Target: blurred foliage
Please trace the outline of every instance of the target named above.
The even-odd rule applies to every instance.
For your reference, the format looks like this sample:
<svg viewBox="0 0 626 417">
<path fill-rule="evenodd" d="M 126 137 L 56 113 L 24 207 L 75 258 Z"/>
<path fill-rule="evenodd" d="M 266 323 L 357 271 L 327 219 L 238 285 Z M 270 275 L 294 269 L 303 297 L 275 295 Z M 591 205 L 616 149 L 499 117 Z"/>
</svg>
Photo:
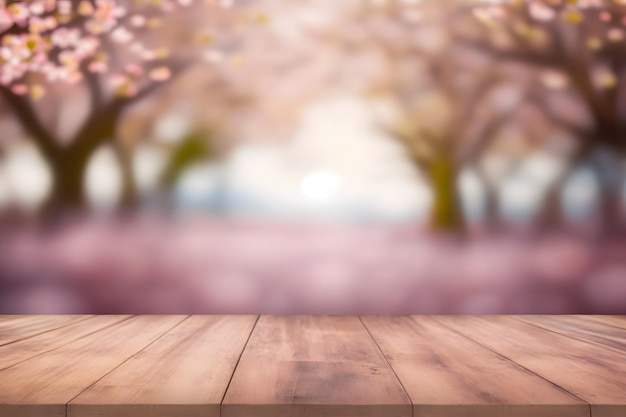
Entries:
<svg viewBox="0 0 626 417">
<path fill-rule="evenodd" d="M 213 144 L 215 136 L 215 131 L 197 131 L 188 135 L 183 139 L 172 149 L 170 158 L 163 172 L 161 179 L 161 184 L 164 189 L 171 189 L 177 182 L 186 169 L 196 163 L 203 161 L 210 160 L 216 157 L 216 153 Z"/>
</svg>

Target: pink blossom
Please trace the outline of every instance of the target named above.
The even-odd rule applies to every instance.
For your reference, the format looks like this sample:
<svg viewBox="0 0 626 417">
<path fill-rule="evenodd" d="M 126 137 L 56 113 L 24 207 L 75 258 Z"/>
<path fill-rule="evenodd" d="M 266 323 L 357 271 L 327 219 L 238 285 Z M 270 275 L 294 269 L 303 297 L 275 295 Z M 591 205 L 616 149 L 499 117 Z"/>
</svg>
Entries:
<svg viewBox="0 0 626 417">
<path fill-rule="evenodd" d="M 61 48 L 67 48 L 71 46 L 75 46 L 79 42 L 80 38 L 80 31 L 77 29 L 69 29 L 62 27 L 53 32 L 51 36 L 51 40 L 53 44 Z"/>
<path fill-rule="evenodd" d="M 154 69 L 150 71 L 149 75 L 150 79 L 154 80 L 155 81 L 164 81 L 168 80 L 171 76 L 171 72 L 168 67 L 163 66 Z"/>
<path fill-rule="evenodd" d="M 2 32 L 10 28 L 14 23 L 12 15 L 5 9 L 0 9 L 0 32 Z"/>
<path fill-rule="evenodd" d="M 127 97 L 131 97 L 136 95 L 138 91 L 138 87 L 127 75 L 121 74 L 114 74 L 109 78 L 109 82 L 116 91 L 116 94 Z"/>
<path fill-rule="evenodd" d="M 71 50 L 63 50 L 59 55 L 59 62 L 63 65 L 69 68 L 77 68 L 80 61 L 75 52 Z"/>
<path fill-rule="evenodd" d="M 119 27 L 117 28 L 111 32 L 111 38 L 114 42 L 121 43 L 126 43 L 132 40 L 133 36 L 132 32 L 131 32 L 127 29 L 123 27 Z"/>
<path fill-rule="evenodd" d="M 157 56 L 156 52 L 151 50 L 145 49 L 139 53 L 142 60 L 149 61 L 155 60 Z"/>
<path fill-rule="evenodd" d="M 78 71 L 72 69 L 68 69 L 66 80 L 69 84 L 77 84 L 82 81 L 84 77 L 82 73 Z"/>
<path fill-rule="evenodd" d="M 599 19 L 604 22 L 608 22 L 610 21 L 612 17 L 610 13 L 608 12 L 601 12 L 599 15 Z"/>
<path fill-rule="evenodd" d="M 44 7 L 46 12 L 50 12 L 54 10 L 56 6 L 56 0 L 43 0 Z"/>
<path fill-rule="evenodd" d="M 126 67 L 126 72 L 134 76 L 139 76 L 143 74 L 143 70 L 139 65 L 135 64 L 128 64 Z"/>
<path fill-rule="evenodd" d="M 134 15 L 130 18 L 130 22 L 132 26 L 137 27 L 141 27 L 145 26 L 146 22 L 146 18 L 144 16 L 140 15 L 136 14 L 138 15 Z"/>
<path fill-rule="evenodd" d="M 58 26 L 58 22 L 56 18 L 51 16 L 45 18 L 45 23 L 47 30 L 51 30 L 56 28 Z"/>
<path fill-rule="evenodd" d="M 88 70 L 91 72 L 99 73 L 103 73 L 107 71 L 108 70 L 108 66 L 106 62 L 102 61 L 93 61 L 95 62 L 91 62 L 88 66 Z"/>
<path fill-rule="evenodd" d="M 7 11 L 12 15 L 13 20 L 17 25 L 22 26 L 26 26 L 28 19 L 30 13 L 28 8 L 25 4 L 19 3 L 14 3 L 7 7 Z"/>
<path fill-rule="evenodd" d="M 93 37 L 88 37 L 79 39 L 78 44 L 77 42 L 75 51 L 77 55 L 83 59 L 86 57 L 93 55 L 100 44 L 100 39 Z"/>
<path fill-rule="evenodd" d="M 45 6 L 43 2 L 39 1 L 35 1 L 30 4 L 29 9 L 29 10 L 32 15 L 40 16 L 39 15 L 43 14 L 45 10 Z"/>
<path fill-rule="evenodd" d="M 32 34 L 33 33 L 40 33 L 48 30 L 48 22 L 44 19 L 37 16 L 32 16 L 29 22 L 29 28 Z"/>
<path fill-rule="evenodd" d="M 68 15 L 70 14 L 72 9 L 72 5 L 70 0 L 58 0 L 57 5 L 57 9 L 60 14 L 64 15 Z"/>
<path fill-rule="evenodd" d="M 78 8 L 78 13 L 82 16 L 89 16 L 93 14 L 94 10 L 92 3 L 86 0 L 84 0 L 79 3 Z"/>
<path fill-rule="evenodd" d="M 547 6 L 540 3 L 531 3 L 529 7 L 529 11 L 531 15 L 534 18 L 539 21 L 549 21 L 554 19 L 556 15 L 555 10 Z"/>
<path fill-rule="evenodd" d="M 54 65 L 50 63 L 44 71 L 48 82 L 63 81 L 67 81 L 68 77 L 68 69 L 64 67 L 59 67 Z"/>
<path fill-rule="evenodd" d="M 17 95 L 24 95 L 28 93 L 28 86 L 24 84 L 15 84 L 11 89 L 12 92 Z"/>
</svg>

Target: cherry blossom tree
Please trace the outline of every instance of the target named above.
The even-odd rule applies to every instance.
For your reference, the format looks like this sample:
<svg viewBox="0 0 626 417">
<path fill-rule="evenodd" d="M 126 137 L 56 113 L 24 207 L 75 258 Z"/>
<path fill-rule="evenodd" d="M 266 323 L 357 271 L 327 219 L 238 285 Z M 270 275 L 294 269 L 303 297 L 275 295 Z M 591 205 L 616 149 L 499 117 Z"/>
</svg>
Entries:
<svg viewBox="0 0 626 417">
<path fill-rule="evenodd" d="M 563 186 L 573 171 L 583 164 L 591 164 L 595 169 L 601 191 L 600 212 L 606 230 L 615 230 L 617 225 L 624 223 L 620 200 L 624 174 L 621 161 L 626 152 L 626 2 L 619 0 L 586 0 L 570 1 L 556 0 L 516 1 L 503 0 L 499 1 L 482 1 L 472 9 L 473 14 L 482 25 L 469 33 L 458 34 L 464 43 L 500 59 L 523 64 L 534 68 L 541 74 L 546 87 L 539 98 L 545 102 L 566 94 L 570 105 L 553 105 L 546 108 L 546 114 L 557 124 L 571 132 L 578 139 L 578 150 L 572 154 L 569 166 L 555 183 L 546 200 L 549 208 L 553 208 Z M 572 117 L 567 112 L 576 106 L 584 110 L 582 116 Z"/>
<path fill-rule="evenodd" d="M 433 196 L 432 225 L 436 230 L 459 232 L 466 228 L 459 184 L 464 169 L 477 166 L 506 127 L 521 124 L 520 108 L 533 105 L 522 99 L 534 84 L 531 74 L 523 69 L 507 66 L 485 54 L 455 43 L 450 31 L 451 26 L 464 24 L 466 6 L 461 2 L 418 2 L 402 0 L 361 2 L 361 8 L 353 14 L 351 24 L 360 28 L 362 34 L 349 36 L 338 34 L 349 50 L 367 49 L 374 50 L 387 69 L 381 75 L 369 79 L 369 93 L 372 97 L 390 102 L 394 116 L 385 122 L 386 130 L 402 144 L 414 165 L 424 174 L 431 187 Z M 495 192 L 493 187 L 485 187 L 491 192 Z M 496 216 L 491 209 L 489 216 Z"/>
<path fill-rule="evenodd" d="M 105 143 L 116 144 L 116 128 L 121 117 L 130 106 L 157 92 L 164 84 L 170 84 L 185 71 L 198 63 L 200 58 L 217 54 L 236 47 L 244 22 L 263 20 L 261 16 L 245 10 L 229 0 L 205 0 L 203 5 L 197 0 L 138 0 L 133 2 L 109 0 L 45 0 L 11 1 L 1 0 L 0 8 L 0 94 L 50 166 L 55 181 L 49 205 L 51 209 L 78 209 L 84 205 L 83 179 L 86 166 L 93 152 Z M 75 90 L 89 98 L 77 107 L 89 107 L 84 118 L 77 117 L 75 130 L 65 137 L 48 124 L 46 115 L 69 105 L 66 97 Z"/>
</svg>

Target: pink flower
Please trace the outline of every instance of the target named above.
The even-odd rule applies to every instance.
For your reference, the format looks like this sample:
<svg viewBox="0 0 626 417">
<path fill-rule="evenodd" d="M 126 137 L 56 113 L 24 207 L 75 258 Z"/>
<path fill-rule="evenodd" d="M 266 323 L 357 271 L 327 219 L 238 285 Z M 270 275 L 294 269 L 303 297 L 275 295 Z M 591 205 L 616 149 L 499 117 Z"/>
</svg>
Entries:
<svg viewBox="0 0 626 417">
<path fill-rule="evenodd" d="M 28 86 L 24 84 L 15 84 L 15 85 L 11 87 L 11 90 L 14 94 L 19 95 L 24 95 L 28 93 Z"/>
<path fill-rule="evenodd" d="M 33 15 L 39 16 L 45 12 L 45 6 L 43 2 L 39 1 L 35 1 L 30 4 L 29 9 L 30 13 Z"/>
<path fill-rule="evenodd" d="M 141 27 L 145 26 L 146 22 L 146 18 L 144 16 L 136 14 L 137 15 L 133 15 L 130 19 L 130 24 L 135 27 Z"/>
<path fill-rule="evenodd" d="M 68 50 L 63 50 L 59 55 L 59 62 L 64 66 L 70 69 L 77 68 L 80 62 L 80 59 L 74 51 Z"/>
<path fill-rule="evenodd" d="M 53 44 L 62 48 L 66 48 L 71 46 L 75 46 L 80 40 L 80 31 L 77 29 L 69 29 L 62 27 L 53 32 L 51 36 L 51 40 Z"/>
<path fill-rule="evenodd" d="M 77 44 L 75 45 L 75 49 L 76 53 L 79 57 L 84 58 L 93 55 L 96 51 L 100 44 L 100 39 L 93 37 L 87 37 L 85 38 L 79 39 Z"/>
<path fill-rule="evenodd" d="M 123 27 L 117 27 L 111 34 L 111 38 L 114 42 L 121 43 L 126 43 L 133 39 L 133 35 L 130 31 Z"/>
<path fill-rule="evenodd" d="M 126 72 L 131 75 L 135 76 L 139 76 L 143 74 L 143 68 L 136 64 L 128 64 L 126 67 Z"/>
<path fill-rule="evenodd" d="M 530 6 L 529 11 L 532 17 L 539 21 L 550 21 L 554 19 L 556 15 L 555 10 L 550 7 L 539 3 L 531 3 Z"/>
<path fill-rule="evenodd" d="M 66 78 L 66 82 L 70 84 L 77 84 L 82 81 L 84 77 L 82 73 L 78 71 L 69 71 L 67 74 Z"/>
<path fill-rule="evenodd" d="M 19 3 L 13 3 L 5 9 L 12 15 L 13 21 L 18 25 L 23 27 L 27 24 L 28 18 L 30 13 L 28 8 L 25 4 Z"/>
<path fill-rule="evenodd" d="M 71 13 L 72 9 L 72 4 L 70 0 L 58 0 L 57 5 L 57 9 L 60 14 L 64 15 L 68 15 Z"/>
<path fill-rule="evenodd" d="M 608 22 L 611 21 L 612 17 L 610 13 L 605 11 L 599 14 L 599 19 L 604 22 Z"/>
<path fill-rule="evenodd" d="M 115 89 L 116 95 L 124 97 L 131 97 L 136 95 L 138 91 L 137 85 L 130 80 L 127 75 L 121 74 L 114 74 L 108 79 L 113 88 Z"/>
<path fill-rule="evenodd" d="M 51 30 L 56 28 L 58 26 L 58 22 L 56 18 L 51 16 L 45 18 L 45 23 L 47 30 Z"/>
<path fill-rule="evenodd" d="M 118 87 L 122 85 L 127 82 L 128 82 L 128 77 L 122 74 L 113 74 L 109 77 L 109 80 L 110 84 L 114 87 Z"/>
<path fill-rule="evenodd" d="M 171 73 L 170 69 L 164 66 L 162 66 L 154 69 L 150 71 L 149 76 L 149 78 L 155 81 L 166 81 L 171 78 Z"/>
<path fill-rule="evenodd" d="M 100 73 L 104 73 L 108 70 L 108 66 L 106 62 L 104 61 L 94 61 L 89 64 L 88 69 L 91 72 Z"/>
<path fill-rule="evenodd" d="M 5 9 L 0 9 L 0 32 L 2 32 L 10 28 L 14 23 L 12 15 Z"/>
<path fill-rule="evenodd" d="M 66 81 L 68 77 L 68 69 L 64 67 L 59 67 L 51 63 L 45 67 L 43 71 L 45 75 L 48 82 L 62 81 Z"/>
<path fill-rule="evenodd" d="M 37 16 L 34 16 L 30 18 L 29 27 L 29 29 L 31 33 L 40 33 L 45 31 L 48 30 L 48 26 L 46 20 Z"/>
<path fill-rule="evenodd" d="M 44 7 L 46 12 L 50 12 L 54 10 L 56 6 L 56 0 L 43 0 Z"/>
<path fill-rule="evenodd" d="M 86 0 L 84 0 L 79 3 L 78 8 L 78 13 L 82 16 L 89 16 L 93 14 L 94 10 L 92 3 Z"/>
</svg>

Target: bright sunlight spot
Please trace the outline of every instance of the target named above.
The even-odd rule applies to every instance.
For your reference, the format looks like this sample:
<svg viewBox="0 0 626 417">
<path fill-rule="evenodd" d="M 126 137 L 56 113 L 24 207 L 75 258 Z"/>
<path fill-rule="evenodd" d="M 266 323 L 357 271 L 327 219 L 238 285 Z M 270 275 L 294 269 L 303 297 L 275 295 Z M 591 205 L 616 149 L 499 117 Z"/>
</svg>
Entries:
<svg viewBox="0 0 626 417">
<path fill-rule="evenodd" d="M 300 193 L 306 198 L 313 201 L 322 202 L 326 202 L 336 196 L 340 190 L 343 182 L 339 176 L 329 171 L 316 171 L 306 176 L 300 183 Z"/>
</svg>

